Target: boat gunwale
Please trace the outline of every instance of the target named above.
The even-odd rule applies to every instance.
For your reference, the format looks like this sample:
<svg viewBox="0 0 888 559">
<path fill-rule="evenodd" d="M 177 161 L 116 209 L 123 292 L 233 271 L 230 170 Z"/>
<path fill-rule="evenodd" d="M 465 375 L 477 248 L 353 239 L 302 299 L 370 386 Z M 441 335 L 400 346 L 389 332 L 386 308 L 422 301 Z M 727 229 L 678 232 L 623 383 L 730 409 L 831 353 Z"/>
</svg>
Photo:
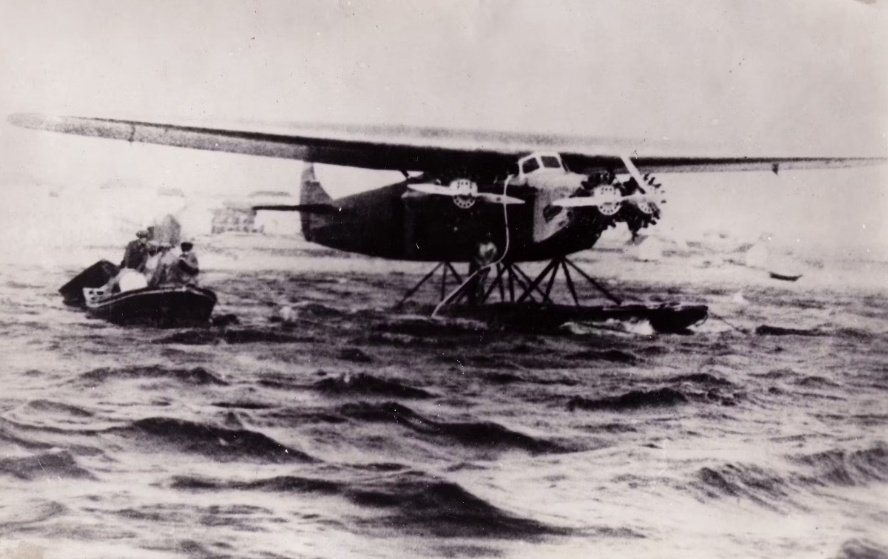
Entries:
<svg viewBox="0 0 888 559">
<path fill-rule="evenodd" d="M 180 293 L 188 293 L 212 299 L 215 305 L 217 301 L 217 295 L 211 290 L 191 285 L 177 286 L 148 287 L 116 293 L 103 298 L 98 301 L 92 301 L 86 298 L 86 307 L 92 310 L 101 309 L 134 297 Z M 86 290 L 95 288 L 83 288 Z"/>
</svg>

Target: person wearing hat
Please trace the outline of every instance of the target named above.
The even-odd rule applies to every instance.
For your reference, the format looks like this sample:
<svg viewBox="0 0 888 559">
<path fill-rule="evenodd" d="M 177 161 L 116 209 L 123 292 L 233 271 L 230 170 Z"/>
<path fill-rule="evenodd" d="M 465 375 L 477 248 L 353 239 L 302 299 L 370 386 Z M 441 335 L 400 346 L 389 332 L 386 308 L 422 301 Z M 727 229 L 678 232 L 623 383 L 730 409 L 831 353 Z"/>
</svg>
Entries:
<svg viewBox="0 0 888 559">
<path fill-rule="evenodd" d="M 141 230 L 136 233 L 136 239 L 128 243 L 126 247 L 124 256 L 120 266 L 122 268 L 128 268 L 136 270 L 140 272 L 144 272 L 145 265 L 148 258 L 148 248 L 147 244 L 148 238 L 148 231 Z"/>
<path fill-rule="evenodd" d="M 192 251 L 193 247 L 193 243 L 189 241 L 185 241 L 180 244 L 181 251 L 175 265 L 169 270 L 170 278 L 173 282 L 182 285 L 196 285 L 199 272 L 199 265 L 196 255 Z"/>
</svg>

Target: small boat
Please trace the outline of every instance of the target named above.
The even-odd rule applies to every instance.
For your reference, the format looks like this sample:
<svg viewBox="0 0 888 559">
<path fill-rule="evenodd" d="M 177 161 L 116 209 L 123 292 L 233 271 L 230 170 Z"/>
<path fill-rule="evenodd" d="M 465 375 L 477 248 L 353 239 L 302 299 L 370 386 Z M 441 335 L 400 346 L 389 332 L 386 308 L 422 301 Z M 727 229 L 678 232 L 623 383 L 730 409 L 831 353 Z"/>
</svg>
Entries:
<svg viewBox="0 0 888 559">
<path fill-rule="evenodd" d="M 801 278 L 803 274 L 785 274 L 771 271 L 769 274 L 771 278 L 779 280 L 792 282 L 796 281 Z"/>
<path fill-rule="evenodd" d="M 164 327 L 203 324 L 207 324 L 217 300 L 215 293 L 209 290 L 191 285 L 148 287 L 110 294 L 106 294 L 102 288 L 83 288 L 86 311 L 91 316 L 104 319 L 116 324 L 128 325 L 139 324 Z"/>
<path fill-rule="evenodd" d="M 135 271 L 121 270 L 109 261 L 101 260 L 82 271 L 59 289 L 66 305 L 85 308 L 89 315 L 118 324 L 142 324 L 158 326 L 170 326 L 207 324 L 217 300 L 215 293 L 210 290 L 191 285 L 167 285 L 155 287 L 148 287 L 143 275 Z M 105 290 L 110 280 L 116 277 L 121 291 L 108 294 Z"/>
</svg>

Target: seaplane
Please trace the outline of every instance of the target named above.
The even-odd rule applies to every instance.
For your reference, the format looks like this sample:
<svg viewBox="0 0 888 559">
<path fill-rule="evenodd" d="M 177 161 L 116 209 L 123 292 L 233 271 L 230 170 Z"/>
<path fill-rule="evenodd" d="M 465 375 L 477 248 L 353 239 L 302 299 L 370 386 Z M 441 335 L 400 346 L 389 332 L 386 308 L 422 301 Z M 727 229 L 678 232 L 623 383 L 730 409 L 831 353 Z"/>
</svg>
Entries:
<svg viewBox="0 0 888 559">
<path fill-rule="evenodd" d="M 779 171 L 785 169 L 834 168 L 884 163 L 883 157 L 732 155 L 688 148 L 665 141 L 631 140 L 578 136 L 394 126 L 356 126 L 311 124 L 214 126 L 89 117 L 18 114 L 9 116 L 10 123 L 26 128 L 125 141 L 298 160 L 304 161 L 299 204 L 259 206 L 255 209 L 300 212 L 303 236 L 309 241 L 340 250 L 381 258 L 436 263 L 404 296 L 402 304 L 440 271 L 440 298 L 436 310 L 468 300 L 480 305 L 498 294 L 501 303 L 552 304 L 552 287 L 560 272 L 575 307 L 581 307 L 573 273 L 587 281 L 619 307 L 624 302 L 569 258 L 572 254 L 593 248 L 605 230 L 624 223 L 634 235 L 659 221 L 667 195 L 657 175 L 679 172 Z M 314 163 L 400 172 L 404 178 L 393 184 L 333 199 L 316 178 Z M 543 269 L 532 277 L 518 265 L 528 262 L 545 262 Z M 478 262 L 479 248 L 493 244 L 486 262 Z M 470 264 L 465 278 L 454 266 L 457 262 Z M 448 275 L 458 286 L 447 292 Z M 488 284 L 478 289 L 483 276 Z"/>
</svg>

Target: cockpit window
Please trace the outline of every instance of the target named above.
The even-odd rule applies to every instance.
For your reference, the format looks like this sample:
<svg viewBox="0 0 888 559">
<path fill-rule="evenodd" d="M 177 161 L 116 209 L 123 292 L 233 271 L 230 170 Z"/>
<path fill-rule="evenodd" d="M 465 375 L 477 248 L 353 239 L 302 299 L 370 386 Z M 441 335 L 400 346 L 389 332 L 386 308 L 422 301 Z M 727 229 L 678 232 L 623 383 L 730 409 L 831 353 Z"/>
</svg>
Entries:
<svg viewBox="0 0 888 559">
<path fill-rule="evenodd" d="M 528 174 L 536 170 L 540 167 L 538 160 L 534 157 L 523 162 L 522 167 L 522 171 L 524 174 Z"/>
<path fill-rule="evenodd" d="M 542 162 L 544 167 L 549 168 L 561 168 L 560 160 L 556 157 L 551 155 L 541 156 Z"/>
</svg>

